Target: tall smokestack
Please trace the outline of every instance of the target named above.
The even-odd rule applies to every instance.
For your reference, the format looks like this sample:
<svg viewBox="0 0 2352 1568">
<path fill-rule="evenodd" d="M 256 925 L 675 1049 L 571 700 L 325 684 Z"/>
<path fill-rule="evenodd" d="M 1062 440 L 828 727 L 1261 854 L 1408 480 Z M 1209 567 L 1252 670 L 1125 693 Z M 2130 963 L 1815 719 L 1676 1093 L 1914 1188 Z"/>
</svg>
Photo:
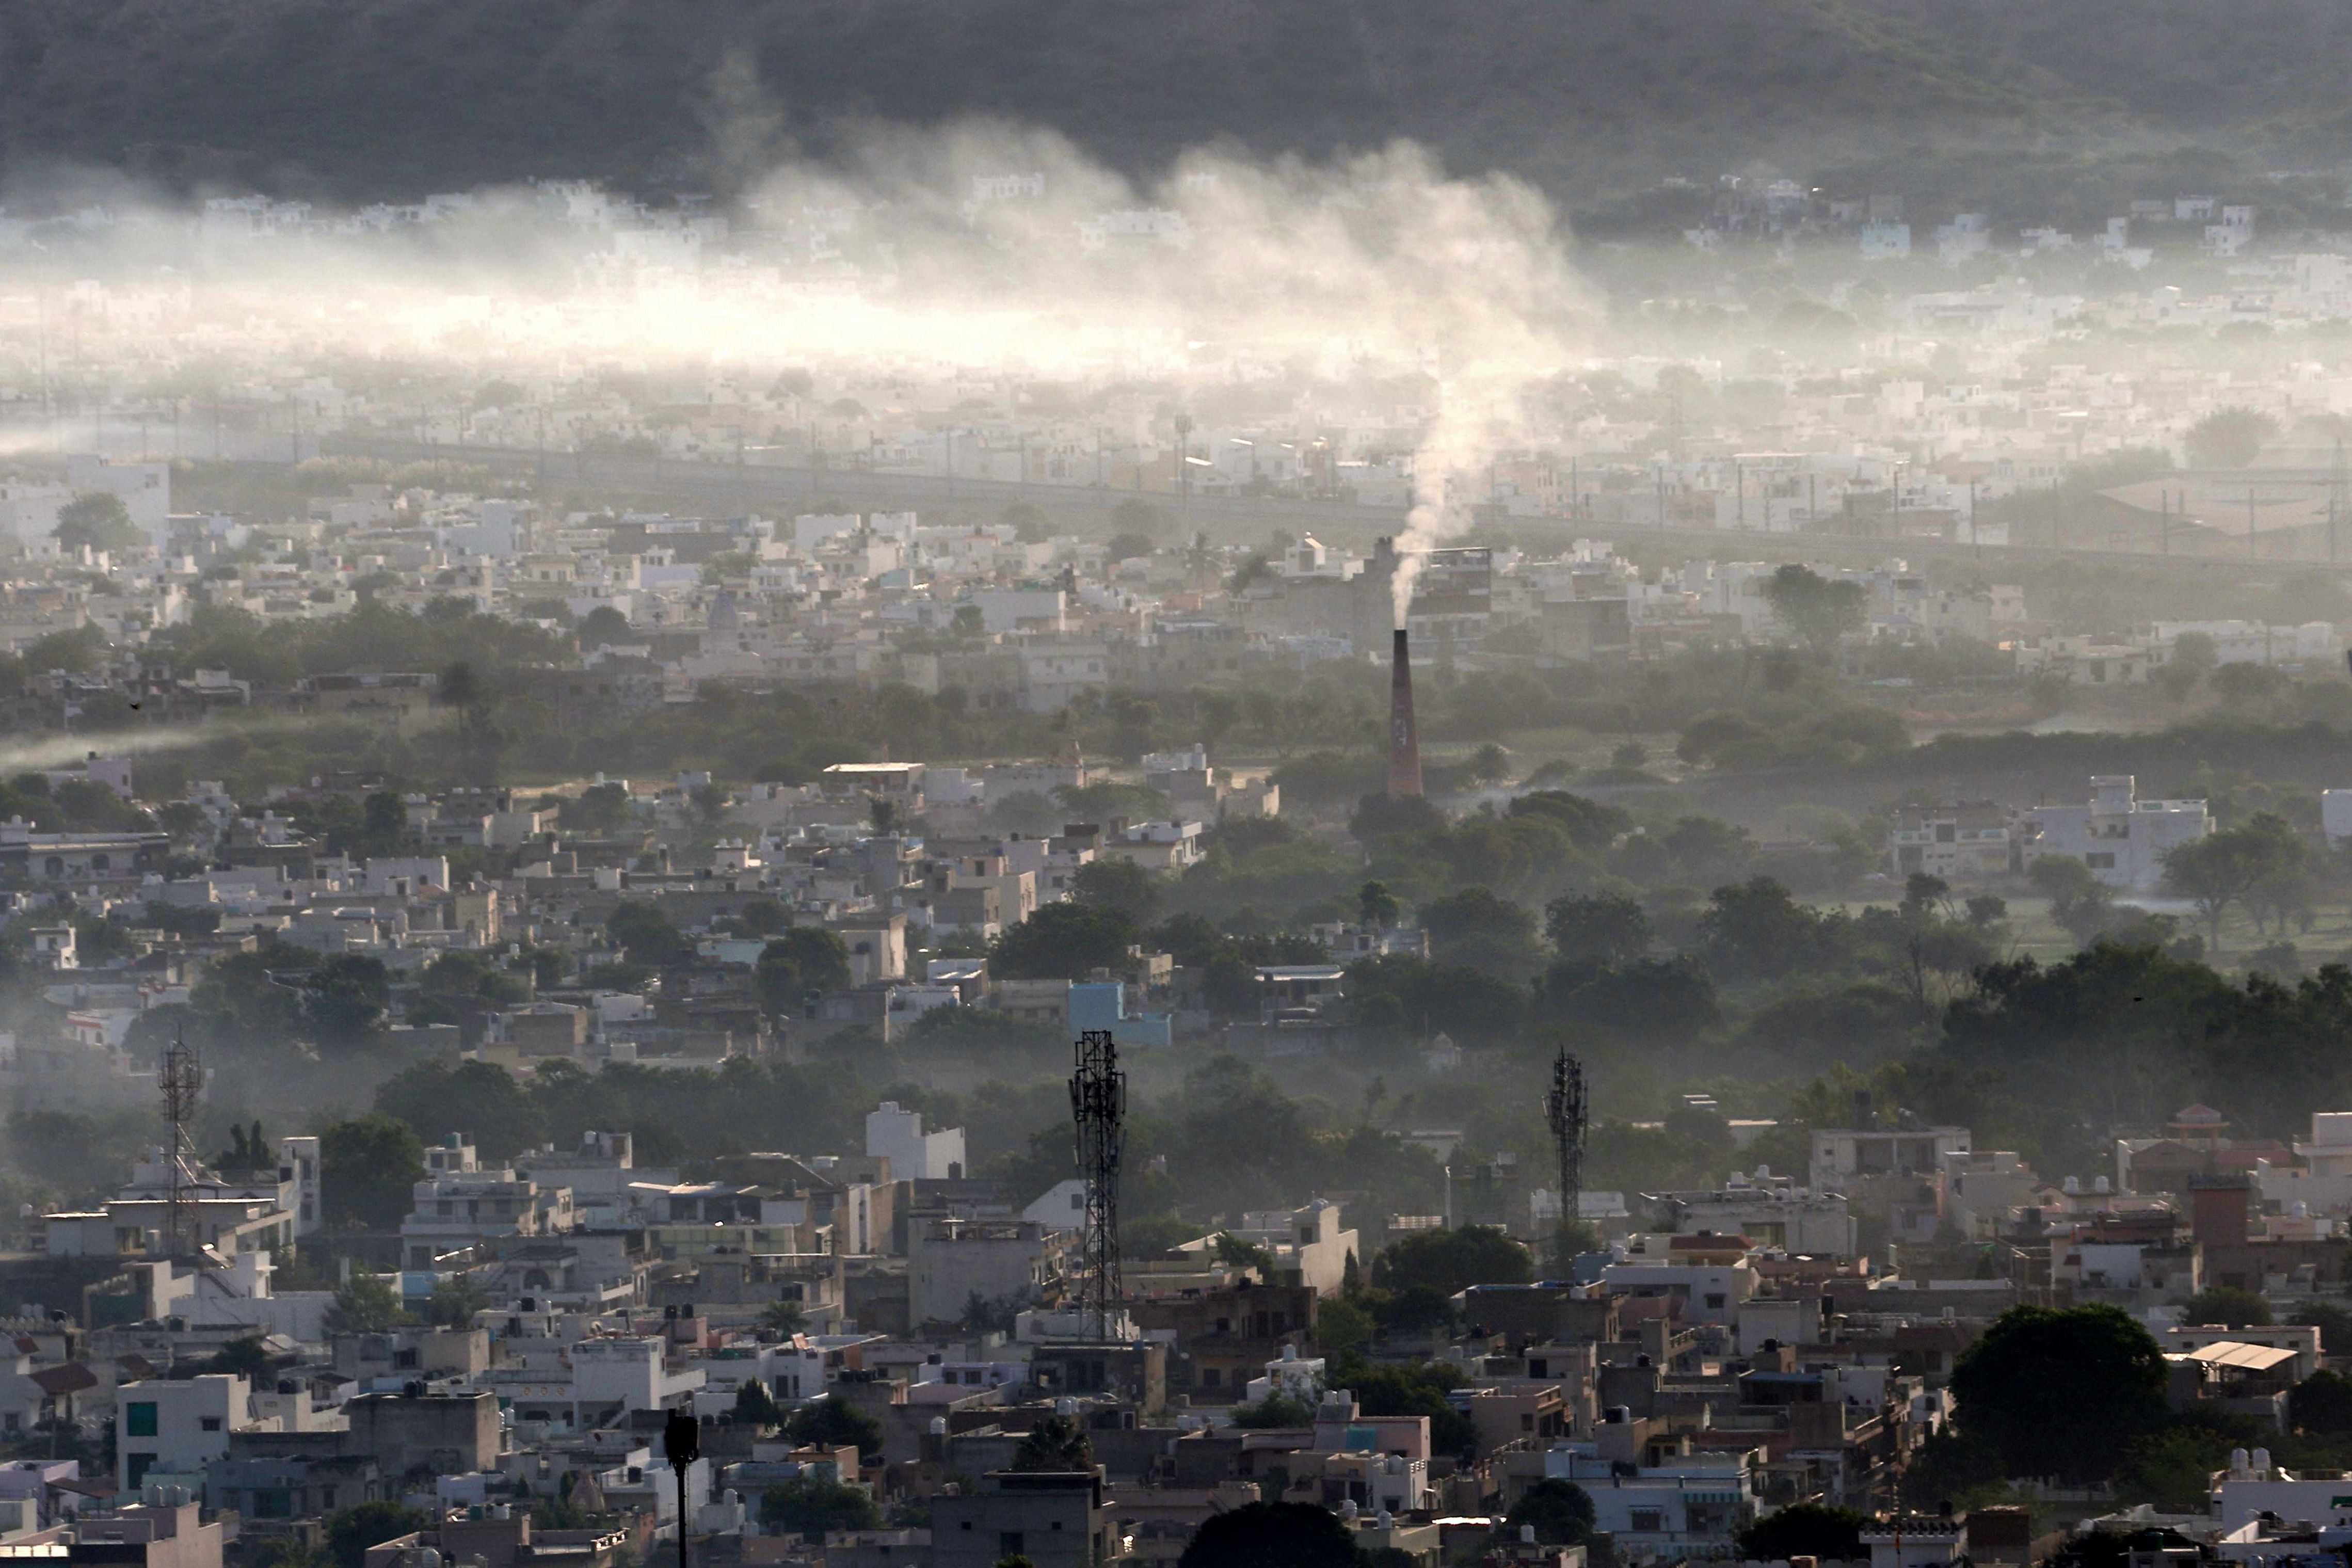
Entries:
<svg viewBox="0 0 2352 1568">
<path fill-rule="evenodd" d="M 1424 794 L 1414 714 L 1407 630 L 1398 627 L 1393 634 L 1391 715 L 1388 793 L 1393 797 L 1419 796 Z"/>
</svg>

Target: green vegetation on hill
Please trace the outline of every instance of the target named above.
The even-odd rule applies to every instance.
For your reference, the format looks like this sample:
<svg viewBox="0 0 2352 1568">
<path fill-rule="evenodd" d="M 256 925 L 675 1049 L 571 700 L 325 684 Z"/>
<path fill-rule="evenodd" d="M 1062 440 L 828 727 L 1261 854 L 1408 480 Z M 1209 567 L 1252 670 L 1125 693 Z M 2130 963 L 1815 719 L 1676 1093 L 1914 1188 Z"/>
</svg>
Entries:
<svg viewBox="0 0 2352 1568">
<path fill-rule="evenodd" d="M 1377 2 L 1335 14 L 1302 0 L 1215 11 L 1120 4 L 1051 8 L 1003 0 L 946 6 L 919 0 L 735 0 L 713 8 L 662 0 L 520 1 L 488 7 L 436 0 L 26 1 L 0 15 L 0 152 L 22 168 L 57 160 L 116 166 L 186 189 L 210 183 L 380 197 L 537 175 L 723 188 L 790 137 L 818 148 L 845 119 L 940 121 L 982 114 L 1051 126 L 1116 166 L 1147 171 L 1181 147 L 1216 141 L 1318 156 L 1411 136 L 1461 167 L 1505 167 L 1579 199 L 1654 178 L 1791 158 L 1811 166 L 1920 155 L 1958 192 L 1995 166 L 2062 199 L 2100 181 L 2101 168 L 2063 150 L 2071 132 L 2153 163 L 2144 147 L 2188 139 L 2313 156 L 2341 153 L 2352 128 L 2333 97 L 2352 18 L 2315 0 L 2281 0 L 2251 26 L 2241 11 L 2211 3 L 2160 8 L 2085 0 L 2030 7 L 1897 0 L 1727 5 L 1719 0 L 1510 0 L 1470 10 Z"/>
</svg>

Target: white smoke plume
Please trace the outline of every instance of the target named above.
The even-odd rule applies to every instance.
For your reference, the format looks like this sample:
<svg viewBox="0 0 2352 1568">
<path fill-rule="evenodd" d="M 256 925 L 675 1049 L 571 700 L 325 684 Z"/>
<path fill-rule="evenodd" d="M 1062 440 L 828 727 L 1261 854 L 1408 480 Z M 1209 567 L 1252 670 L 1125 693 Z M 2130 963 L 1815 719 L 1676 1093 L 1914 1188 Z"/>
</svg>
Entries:
<svg viewBox="0 0 2352 1568">
<path fill-rule="evenodd" d="M 1415 505 L 1401 547 L 1423 550 L 1466 525 L 1468 488 L 1493 454 L 1524 442 L 1518 392 L 1576 361 L 1592 314 L 1555 214 L 1532 188 L 1505 176 L 1454 177 L 1410 143 L 1322 163 L 1196 150 L 1141 185 L 1101 166 L 1052 132 L 977 122 L 938 131 L 872 128 L 829 158 L 786 157 L 744 187 L 730 242 L 711 247 L 698 268 L 602 268 L 619 240 L 540 190 L 479 192 L 439 223 L 386 232 L 352 220 L 285 242 L 222 237 L 187 210 L 153 204 L 81 248 L 40 304 L 42 255 L 0 250 L 1 357 L 15 349 L 16 381 L 30 380 L 33 316 L 47 312 L 40 351 L 57 374 L 63 297 L 80 277 L 181 291 L 119 325 L 151 373 L 176 356 L 172 374 L 285 388 L 320 364 L 384 363 L 530 381 L 599 371 L 698 368 L 757 377 L 786 368 L 911 381 L 1022 376 L 1087 385 L 1160 384 L 1176 405 L 1201 390 L 1431 376 L 1443 393 L 1423 407 Z M 722 80 L 730 161 L 772 155 L 773 125 L 744 118 L 751 87 Z M 76 319 L 71 350 L 86 373 L 106 353 L 110 320 Z M 1081 244 L 1107 216 L 1155 227 L 1159 237 Z M 750 231 L 775 239 L 782 259 L 716 260 Z M 981 199 L 976 180 L 1042 175 L 1010 199 Z"/>
</svg>

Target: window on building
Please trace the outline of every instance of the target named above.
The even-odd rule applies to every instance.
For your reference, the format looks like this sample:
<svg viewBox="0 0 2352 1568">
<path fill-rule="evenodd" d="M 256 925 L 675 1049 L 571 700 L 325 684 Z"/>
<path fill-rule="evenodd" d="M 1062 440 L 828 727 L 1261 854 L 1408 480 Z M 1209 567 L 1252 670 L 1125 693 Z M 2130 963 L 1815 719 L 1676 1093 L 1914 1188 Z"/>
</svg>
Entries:
<svg viewBox="0 0 2352 1568">
<path fill-rule="evenodd" d="M 200 1417 L 200 1428 L 205 1432 L 219 1432 L 222 1428 L 223 1421 L 221 1417 L 215 1416 Z"/>
<path fill-rule="evenodd" d="M 1024 1551 L 1024 1536 L 1023 1531 L 1000 1531 L 999 1557 L 1023 1555 Z"/>
<path fill-rule="evenodd" d="M 132 1402 L 126 1406 L 125 1420 L 126 1436 L 152 1436 L 158 1435 L 157 1406 L 154 1402 Z"/>
<path fill-rule="evenodd" d="M 2095 870 L 2115 868 L 2116 858 L 2113 852 L 2087 852 L 2084 857 L 2085 865 L 2088 868 Z"/>
<path fill-rule="evenodd" d="M 1658 1533 L 1664 1529 L 1662 1510 L 1652 1509 L 1634 1509 L 1630 1511 L 1631 1531 L 1635 1533 Z"/>
<path fill-rule="evenodd" d="M 128 1489 L 134 1489 L 140 1487 L 145 1475 L 157 1462 L 158 1456 L 152 1453 L 133 1452 L 125 1455 L 125 1479 Z"/>
</svg>

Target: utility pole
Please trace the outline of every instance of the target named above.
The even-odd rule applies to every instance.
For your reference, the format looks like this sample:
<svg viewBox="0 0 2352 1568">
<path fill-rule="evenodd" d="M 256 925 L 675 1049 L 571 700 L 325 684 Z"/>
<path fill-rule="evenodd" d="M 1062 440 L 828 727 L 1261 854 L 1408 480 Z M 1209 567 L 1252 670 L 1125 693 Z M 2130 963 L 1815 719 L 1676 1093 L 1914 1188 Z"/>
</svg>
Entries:
<svg viewBox="0 0 2352 1568">
<path fill-rule="evenodd" d="M 678 1505 L 678 1568 L 688 1568 L 688 1540 L 691 1521 L 687 1488 L 688 1469 L 698 1456 L 698 1421 L 688 1411 L 672 1411 L 664 1426 L 664 1444 L 666 1455 L 677 1476 Z"/>
</svg>

